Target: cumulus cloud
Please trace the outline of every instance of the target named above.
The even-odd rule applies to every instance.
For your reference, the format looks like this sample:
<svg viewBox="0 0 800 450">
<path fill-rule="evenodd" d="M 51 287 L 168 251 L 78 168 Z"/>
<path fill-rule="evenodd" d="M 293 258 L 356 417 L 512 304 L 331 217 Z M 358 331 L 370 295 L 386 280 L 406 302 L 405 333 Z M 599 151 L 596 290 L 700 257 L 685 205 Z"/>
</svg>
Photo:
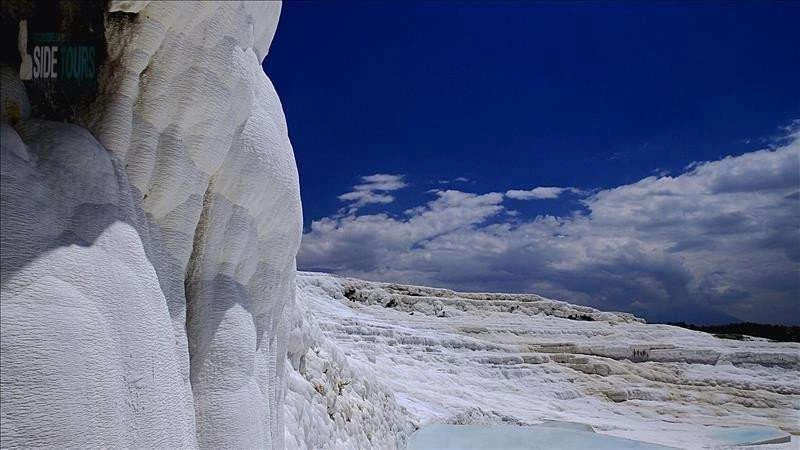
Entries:
<svg viewBox="0 0 800 450">
<path fill-rule="evenodd" d="M 373 174 L 375 175 L 363 176 L 362 179 L 362 184 L 357 185 L 353 188 L 358 191 L 394 191 L 406 187 L 408 184 L 404 182 L 405 175 L 379 174 Z"/>
<path fill-rule="evenodd" d="M 527 200 L 550 199 L 554 199 L 566 192 L 583 193 L 580 190 L 572 187 L 536 187 L 529 190 L 508 190 L 505 195 L 509 198 L 517 200 Z"/>
<path fill-rule="evenodd" d="M 438 180 L 438 184 L 445 185 L 453 183 L 465 183 L 470 181 L 470 179 L 462 176 L 461 176 L 451 180 Z"/>
<path fill-rule="evenodd" d="M 606 309 L 633 311 L 654 320 L 722 321 L 735 319 L 768 322 L 800 323 L 800 141 L 796 135 L 781 146 L 714 161 L 698 163 L 676 176 L 651 176 L 631 184 L 595 192 L 582 199 L 586 212 L 576 211 L 567 216 L 512 217 L 515 213 L 504 206 L 504 199 L 546 194 L 471 193 L 454 190 L 431 190 L 433 198 L 395 218 L 385 214 L 331 216 L 312 223 L 310 231 L 304 235 L 298 261 L 301 268 L 326 271 L 375 280 L 394 281 L 451 287 L 456 289 L 531 292 Z"/>
<path fill-rule="evenodd" d="M 362 183 L 354 186 L 352 191 L 338 196 L 338 200 L 349 202 L 349 206 L 348 213 L 353 213 L 362 207 L 368 204 L 385 204 L 393 202 L 395 197 L 386 193 L 407 187 L 407 183 L 404 180 L 404 175 L 380 174 L 374 174 L 361 177 Z"/>
</svg>

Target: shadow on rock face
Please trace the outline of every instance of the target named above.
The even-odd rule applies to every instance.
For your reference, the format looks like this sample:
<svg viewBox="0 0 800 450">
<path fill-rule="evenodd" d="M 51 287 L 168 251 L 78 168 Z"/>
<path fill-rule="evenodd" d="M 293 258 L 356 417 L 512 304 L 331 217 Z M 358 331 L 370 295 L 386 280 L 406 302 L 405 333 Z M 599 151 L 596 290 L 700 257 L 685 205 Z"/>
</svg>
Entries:
<svg viewBox="0 0 800 450">
<path fill-rule="evenodd" d="M 2 286 L 17 272 L 44 253 L 55 248 L 73 245 L 91 246 L 100 234 L 115 222 L 125 222 L 139 230 L 143 222 L 143 214 L 136 207 L 124 173 L 106 150 L 84 129 L 74 125 L 30 119 L 19 126 L 19 136 L 9 125 L 2 125 L 2 199 L 0 205 L 2 217 L 2 244 L 4 248 L 0 270 Z"/>
<path fill-rule="evenodd" d="M 0 191 L 0 233 L 2 240 L 0 265 L 2 352 L 0 401 L 4 410 L 2 433 L 3 442 L 15 446 L 59 446 L 182 447 L 196 445 L 192 401 L 182 360 L 176 346 L 170 314 L 155 270 L 147 254 L 146 219 L 119 163 L 84 128 L 57 122 L 29 120 L 18 125 L 17 130 L 2 124 Z"/>
</svg>

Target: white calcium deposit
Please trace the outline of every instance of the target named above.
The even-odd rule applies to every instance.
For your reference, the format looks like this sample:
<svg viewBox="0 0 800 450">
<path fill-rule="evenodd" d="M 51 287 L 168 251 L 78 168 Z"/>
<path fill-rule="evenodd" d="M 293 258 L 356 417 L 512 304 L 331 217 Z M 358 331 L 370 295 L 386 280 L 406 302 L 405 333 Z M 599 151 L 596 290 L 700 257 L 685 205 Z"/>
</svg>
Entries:
<svg viewBox="0 0 800 450">
<path fill-rule="evenodd" d="M 34 118 L 17 66 L 2 68 L 0 315 L 0 443 L 1 447 L 262 448 L 320 449 L 402 448 L 416 429 L 433 423 L 482 424 L 533 424 L 548 420 L 578 422 L 601 433 L 690 448 L 716 445 L 713 431 L 725 426 L 763 425 L 798 434 L 800 345 L 754 341 L 728 341 L 674 327 L 647 325 L 629 314 L 608 313 L 532 295 L 466 294 L 439 289 L 373 283 L 304 273 L 296 284 L 295 261 L 302 223 L 297 172 L 280 100 L 261 66 L 277 27 L 279 2 L 211 2 L 111 1 L 105 14 L 106 59 L 99 72 L 97 100 L 87 106 L 77 105 L 77 125 Z M 20 25 L 21 43 L 27 27 Z"/>
<path fill-rule="evenodd" d="M 596 432 L 681 448 L 718 448 L 724 444 L 726 431 L 749 426 L 770 426 L 792 434 L 800 434 L 800 343 L 774 343 L 761 338 L 747 341 L 719 339 L 711 335 L 670 326 L 646 324 L 628 314 L 603 312 L 533 295 L 476 293 L 457 293 L 450 290 L 370 282 L 311 273 L 298 274 L 298 302 L 307 302 L 309 320 L 317 322 L 328 345 L 315 353 L 306 352 L 307 362 L 321 353 L 323 361 L 346 359 L 366 379 L 379 380 L 406 412 L 405 420 L 422 427 L 436 423 L 484 425 L 500 424 L 529 425 L 550 421 L 573 422 L 592 427 Z M 295 368 L 308 379 L 314 380 L 319 370 L 295 363 Z M 329 411 L 346 414 L 352 408 L 334 406 Z M 339 398 L 356 395 L 345 385 Z M 771 447 L 796 448 L 797 441 Z M 309 390 L 303 385 L 290 385 L 290 390 Z M 330 347 L 338 348 L 335 359 L 329 356 Z M 317 394 L 317 403 L 330 394 Z M 371 403 L 384 408 L 389 402 Z M 287 411 L 298 408 L 287 402 Z"/>
<path fill-rule="evenodd" d="M 317 316 L 321 311 L 312 312 L 309 307 L 315 304 L 316 291 L 298 288 L 296 305 L 287 309 L 287 324 L 290 330 L 288 342 L 287 365 L 287 391 L 285 401 L 286 447 L 293 449 L 308 449 L 403 448 L 406 438 L 416 429 L 408 412 L 397 404 L 394 394 L 377 377 L 370 365 L 365 365 L 347 355 L 339 348 L 336 340 L 328 339 L 319 326 Z"/>
<path fill-rule="evenodd" d="M 111 2 L 104 21 L 108 55 L 98 77 L 98 99 L 78 114 L 82 127 L 27 118 L 29 109 L 14 68 L 3 68 L 2 201 L 2 446 L 83 446 L 281 448 L 284 432 L 282 417 L 286 331 L 283 308 L 294 298 L 294 260 L 302 227 L 297 171 L 280 102 L 261 65 L 277 25 L 279 2 Z"/>
</svg>

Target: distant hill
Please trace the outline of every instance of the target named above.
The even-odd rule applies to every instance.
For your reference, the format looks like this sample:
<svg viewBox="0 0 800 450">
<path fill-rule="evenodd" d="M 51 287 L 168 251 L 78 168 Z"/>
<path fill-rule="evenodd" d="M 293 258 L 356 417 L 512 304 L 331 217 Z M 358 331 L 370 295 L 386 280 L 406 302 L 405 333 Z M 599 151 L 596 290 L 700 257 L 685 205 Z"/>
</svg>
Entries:
<svg viewBox="0 0 800 450">
<path fill-rule="evenodd" d="M 671 322 L 666 324 L 693 330 L 707 332 L 721 338 L 743 340 L 749 336 L 767 338 L 775 341 L 788 342 L 800 342 L 800 326 L 790 326 L 762 324 L 747 322 L 722 325 L 699 325 L 689 324 L 682 322 Z"/>
</svg>

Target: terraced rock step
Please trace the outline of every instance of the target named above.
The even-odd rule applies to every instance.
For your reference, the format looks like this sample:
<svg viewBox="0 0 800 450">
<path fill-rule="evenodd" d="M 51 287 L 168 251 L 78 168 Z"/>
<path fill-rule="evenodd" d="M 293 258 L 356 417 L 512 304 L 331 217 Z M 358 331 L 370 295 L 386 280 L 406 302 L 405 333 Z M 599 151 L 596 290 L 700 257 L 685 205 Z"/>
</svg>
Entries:
<svg viewBox="0 0 800 450">
<path fill-rule="evenodd" d="M 359 366 L 359 375 L 386 387 L 411 421 L 422 430 L 434 423 L 536 425 L 548 420 L 574 422 L 596 429 L 596 433 L 678 448 L 710 448 L 744 442 L 736 430 L 773 430 L 778 440 L 800 432 L 800 343 L 774 343 L 763 339 L 734 342 L 703 333 L 665 325 L 650 325 L 629 314 L 606 312 L 532 295 L 477 293 L 459 293 L 450 290 L 369 282 L 301 272 L 298 277 L 298 300 L 305 302 L 326 340 L 342 351 L 350 364 Z M 772 448 L 789 448 L 797 442 L 778 442 Z M 749 445 L 763 441 L 750 438 Z"/>
</svg>

